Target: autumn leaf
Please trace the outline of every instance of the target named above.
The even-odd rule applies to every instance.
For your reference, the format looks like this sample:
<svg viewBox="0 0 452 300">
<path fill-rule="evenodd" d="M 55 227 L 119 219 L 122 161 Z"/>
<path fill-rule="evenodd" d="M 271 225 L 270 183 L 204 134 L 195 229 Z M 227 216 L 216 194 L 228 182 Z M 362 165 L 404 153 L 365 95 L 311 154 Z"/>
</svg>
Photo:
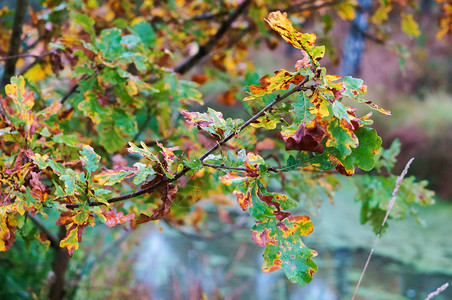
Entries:
<svg viewBox="0 0 452 300">
<path fill-rule="evenodd" d="M 81 151 L 79 152 L 81 156 L 81 160 L 84 168 L 90 173 L 94 172 L 99 167 L 100 157 L 100 156 L 95 153 L 93 148 L 89 145 L 85 145 Z"/>
<path fill-rule="evenodd" d="M 351 149 L 351 154 L 345 158 L 337 157 L 339 159 L 340 163 L 337 168 L 339 172 L 345 175 L 350 175 L 354 174 L 354 165 L 365 171 L 370 171 L 374 167 L 376 155 L 380 152 L 381 142 L 382 144 L 381 138 L 377 135 L 376 131 L 370 128 L 365 127 L 361 127 L 360 129 L 354 132 L 358 140 L 358 147 Z"/>
<path fill-rule="evenodd" d="M 105 218 L 105 224 L 108 228 L 112 228 L 116 226 L 117 225 L 133 220 L 135 218 L 135 214 L 133 213 L 125 215 L 121 212 L 117 213 L 114 209 L 111 210 L 102 212 L 102 214 Z"/>
<path fill-rule="evenodd" d="M 163 155 L 164 159 L 167 164 L 170 164 L 176 160 L 177 160 L 177 156 L 174 152 L 174 151 L 179 150 L 179 146 L 167 148 L 162 145 L 161 143 L 157 142 L 156 141 L 157 146 L 161 149 L 160 153 Z"/>
<path fill-rule="evenodd" d="M 12 247 L 16 240 L 15 234 L 17 223 L 17 221 L 13 214 L 6 214 L 0 215 L 0 251 L 5 252 L 3 251 L 7 251 Z"/>
<path fill-rule="evenodd" d="M 355 8 L 356 4 L 354 1 L 350 1 L 349 0 L 345 1 L 342 1 L 337 4 L 336 5 L 338 15 L 344 20 L 353 20 L 355 16 Z"/>
<path fill-rule="evenodd" d="M 224 184 L 227 186 L 229 186 L 233 184 L 237 184 L 250 179 L 250 177 L 240 176 L 234 173 L 227 173 L 226 175 L 222 176 L 219 177 L 219 180 Z"/>
<path fill-rule="evenodd" d="M 419 29 L 419 27 L 416 21 L 413 19 L 413 15 L 404 13 L 401 16 L 401 27 L 404 32 L 408 35 L 416 37 L 418 37 L 421 33 Z"/>
<path fill-rule="evenodd" d="M 271 12 L 268 16 L 267 22 L 273 30 L 277 31 L 286 41 L 295 47 L 303 50 L 309 53 L 312 51 L 316 39 L 316 35 L 311 33 L 303 34 L 294 29 L 291 21 L 287 17 L 287 13 L 282 13 L 279 11 Z"/>
<path fill-rule="evenodd" d="M 340 156 L 339 158 L 344 158 L 352 153 L 352 148 L 358 148 L 359 141 L 352 129 L 347 126 L 344 122 L 336 118 L 332 118 L 329 123 L 327 130 L 328 130 L 328 138 L 326 144 L 327 147 L 333 147 L 339 150 Z"/>
<path fill-rule="evenodd" d="M 297 72 L 292 73 L 282 69 L 279 71 L 275 71 L 274 75 L 270 78 L 267 74 L 258 81 L 262 86 L 253 85 L 247 86 L 252 94 L 252 95 L 247 97 L 242 101 L 247 101 L 255 99 L 263 96 L 267 94 L 271 93 L 276 90 L 288 90 L 291 84 L 297 85 L 305 79 L 305 76 L 297 73 Z"/>
<path fill-rule="evenodd" d="M 159 162 L 158 157 L 154 154 L 152 152 L 147 146 L 144 142 L 140 142 L 140 144 L 142 148 L 137 147 L 136 145 L 130 142 L 129 141 L 129 146 L 128 151 L 131 153 L 136 153 L 147 159 L 152 162 Z"/>
<path fill-rule="evenodd" d="M 98 174 L 93 177 L 93 182 L 95 182 L 99 184 L 100 185 L 104 185 L 111 186 L 115 184 L 120 182 L 126 178 L 131 177 L 134 172 L 131 170 L 118 169 L 120 170 L 105 170 Z"/>
<path fill-rule="evenodd" d="M 312 223 L 308 216 L 293 216 L 291 215 L 281 220 L 273 219 L 266 219 L 256 222 L 256 224 L 251 230 L 252 236 L 252 240 L 260 246 L 265 247 L 264 254 L 264 263 L 261 269 L 265 272 L 272 272 L 282 268 L 290 282 L 296 282 L 302 287 L 312 280 L 312 276 L 318 269 L 312 258 L 317 256 L 317 252 L 306 247 L 301 240 L 300 235 L 307 235 L 311 233 L 313 229 Z"/>
<path fill-rule="evenodd" d="M 67 248 L 68 256 L 72 257 L 74 251 L 77 250 L 82 239 L 83 230 L 89 225 L 94 226 L 94 218 L 91 212 L 83 208 L 74 211 L 70 211 L 62 212 L 56 223 L 59 226 L 66 226 L 66 235 L 60 242 L 60 247 L 64 247 Z"/>
<path fill-rule="evenodd" d="M 228 90 L 219 95 L 218 98 L 219 103 L 220 103 L 227 106 L 231 106 L 235 104 L 236 100 L 235 95 L 235 91 L 233 90 Z"/>
<path fill-rule="evenodd" d="M 343 81 L 343 85 L 344 89 L 343 88 L 342 94 L 359 103 L 363 103 L 367 105 L 371 108 L 380 112 L 386 115 L 391 115 L 390 111 L 384 109 L 368 100 L 365 100 L 360 97 L 366 93 L 367 87 L 363 83 L 362 79 L 357 79 L 350 76 L 346 76 Z"/>
<path fill-rule="evenodd" d="M 187 123 L 197 126 L 199 128 L 220 139 L 230 134 L 236 130 L 242 124 L 242 120 L 236 119 L 234 120 L 229 117 L 226 121 L 223 117 L 222 113 L 210 108 L 209 107 L 206 113 L 190 112 L 186 110 L 182 110 L 181 113 L 186 120 Z"/>
<path fill-rule="evenodd" d="M 23 76 L 17 77 L 11 77 L 11 84 L 5 85 L 5 92 L 7 96 L 11 98 L 13 102 L 16 109 L 16 114 L 20 120 L 24 122 L 26 126 L 27 138 L 30 139 L 34 131 L 32 133 L 32 126 L 36 121 L 35 114 L 32 113 L 31 110 L 34 105 L 34 92 L 25 92 L 25 80 Z"/>
<path fill-rule="evenodd" d="M 286 151 L 292 150 L 309 151 L 313 152 L 322 153 L 324 148 L 322 144 L 322 140 L 326 137 L 326 131 L 320 123 L 314 121 L 306 127 L 305 124 L 301 124 L 299 128 L 294 132 L 287 130 L 280 132 L 280 136 L 281 136 L 285 143 L 285 147 Z"/>
</svg>

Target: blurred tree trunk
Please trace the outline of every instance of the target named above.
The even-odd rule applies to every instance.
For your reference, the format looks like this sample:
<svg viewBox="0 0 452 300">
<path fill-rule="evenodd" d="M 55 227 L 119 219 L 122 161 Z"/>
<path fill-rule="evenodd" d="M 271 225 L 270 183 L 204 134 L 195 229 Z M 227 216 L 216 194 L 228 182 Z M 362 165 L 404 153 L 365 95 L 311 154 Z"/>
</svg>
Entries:
<svg viewBox="0 0 452 300">
<path fill-rule="evenodd" d="M 341 66 L 340 72 L 342 76 L 352 75 L 358 75 L 360 71 L 361 57 L 364 50 L 365 42 L 365 35 L 367 32 L 368 25 L 368 21 L 367 16 L 371 6 L 373 0 L 358 0 L 359 7 L 355 10 L 356 15 L 354 19 L 351 24 L 350 30 L 344 44 L 344 51 Z"/>
<path fill-rule="evenodd" d="M 14 56 L 19 54 L 23 25 L 28 5 L 28 0 L 17 0 L 12 32 L 8 52 L 8 56 Z M 5 65 L 4 72 L 0 88 L 3 92 L 4 87 L 9 83 L 10 77 L 15 76 L 15 70 L 16 66 L 17 58 L 13 58 L 5 61 Z"/>
<path fill-rule="evenodd" d="M 55 247 L 55 254 L 53 266 L 53 270 L 55 277 L 54 281 L 51 286 L 50 293 L 48 298 L 51 300 L 58 300 L 62 299 L 66 291 L 65 282 L 65 277 L 68 270 L 70 256 L 69 258 L 66 248 Z M 66 230 L 65 226 L 61 226 L 59 232 L 59 240 L 62 240 L 66 235 Z"/>
</svg>

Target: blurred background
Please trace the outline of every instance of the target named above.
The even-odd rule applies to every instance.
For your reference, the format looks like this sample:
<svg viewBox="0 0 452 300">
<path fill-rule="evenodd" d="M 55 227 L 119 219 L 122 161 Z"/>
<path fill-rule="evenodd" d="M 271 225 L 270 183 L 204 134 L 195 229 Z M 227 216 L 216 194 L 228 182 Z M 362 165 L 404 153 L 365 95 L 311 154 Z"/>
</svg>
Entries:
<svg viewBox="0 0 452 300">
<path fill-rule="evenodd" d="M 306 299 L 330 300 L 350 299 L 375 238 L 370 226 L 360 224 L 360 204 L 354 201 L 356 190 L 350 179 L 339 177 L 341 187 L 334 195 L 332 204 L 325 195 L 322 207 L 310 207 L 297 211 L 312 216 L 315 233 L 304 238 L 305 244 L 319 253 L 316 259 L 319 269 L 312 282 L 303 288 L 289 282 L 281 271 L 266 274 L 261 271 L 263 250 L 251 241 L 249 229 L 253 224 L 237 206 L 226 205 L 227 215 L 235 217 L 236 223 L 226 225 L 219 219 L 218 208 L 203 200 L 207 196 L 200 186 L 193 186 L 192 201 L 203 207 L 208 216 L 200 229 L 183 231 L 164 223 L 146 224 L 133 231 L 128 231 L 123 228 L 85 230 L 81 250 L 74 254 L 68 275 L 70 288 L 66 299 L 194 299 Z M 327 35 L 322 34 L 325 28 L 307 18 L 300 24 L 305 32 L 314 32 L 319 36 L 318 44 L 327 44 L 328 48 L 323 64 L 331 74 L 352 75 L 363 79 L 368 88 L 368 99 L 393 112 L 391 117 L 374 114 L 375 127 L 387 148 L 397 137 L 401 142 L 401 151 L 394 174 L 399 174 L 408 160 L 416 157 L 408 173 L 429 181 L 428 187 L 436 193 L 436 205 L 421 208 L 418 213 L 422 224 L 410 217 L 403 221 L 391 222 L 376 247 L 358 294 L 358 299 L 425 299 L 428 294 L 446 282 L 452 282 L 452 185 L 449 180 L 452 169 L 452 54 L 450 37 L 436 40 L 438 4 L 430 0 L 423 0 L 417 13 L 421 34 L 416 38 L 407 36 L 399 27 L 400 18 L 397 14 L 389 15 L 391 35 L 390 40 L 382 41 L 373 36 L 358 37 L 358 59 L 344 57 L 344 48 L 354 43 L 353 24 L 333 16 L 335 25 Z M 46 285 L 51 279 L 52 254 L 48 251 L 43 257 L 40 244 L 27 247 L 26 242 L 18 238 L 17 245 L 8 252 L 0 254 L 0 299 L 40 299 L 46 297 Z M 258 48 L 248 50 L 248 57 L 254 64 L 256 73 L 262 76 L 281 68 L 291 70 L 301 54 L 282 42 L 276 48 L 262 43 Z M 242 109 L 241 101 L 224 101 L 220 96 L 230 89 L 230 80 L 219 78 L 201 88 L 207 106 L 223 112 L 225 117 L 234 116 Z M 434 299 L 452 299 L 452 287 Z M 3 0 L 0 6 L 13 6 L 16 2 Z M 30 1 L 38 10 L 40 1 Z"/>
</svg>

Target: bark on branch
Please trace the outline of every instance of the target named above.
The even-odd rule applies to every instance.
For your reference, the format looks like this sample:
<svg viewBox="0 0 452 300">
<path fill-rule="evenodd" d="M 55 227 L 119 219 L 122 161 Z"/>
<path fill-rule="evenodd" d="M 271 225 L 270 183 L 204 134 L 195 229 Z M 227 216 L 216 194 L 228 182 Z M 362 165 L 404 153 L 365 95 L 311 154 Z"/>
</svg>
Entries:
<svg viewBox="0 0 452 300">
<path fill-rule="evenodd" d="M 236 132 L 233 132 L 221 140 L 214 146 L 211 148 L 200 157 L 198 159 L 202 162 L 212 153 L 218 149 L 218 148 L 226 143 L 256 120 L 270 110 L 277 104 L 291 95 L 298 92 L 312 88 L 303 86 L 309 81 L 309 77 L 305 77 L 305 79 L 296 86 L 282 96 L 278 96 L 269 104 L 259 112 L 249 119 L 243 125 L 238 128 Z M 107 202 L 111 204 L 117 202 L 122 201 L 136 197 L 144 194 L 153 192 L 157 188 L 166 184 L 168 184 L 177 180 L 187 173 L 191 167 L 185 166 L 182 170 L 175 174 L 174 178 L 171 179 L 167 178 L 163 178 L 162 180 L 155 183 L 150 186 L 135 192 L 108 199 Z M 90 201 L 89 206 L 98 206 L 105 205 L 105 202 L 100 202 L 96 201 L 91 203 Z M 81 205 L 76 203 L 74 204 L 68 204 L 65 206 L 69 209 L 73 209 L 77 208 Z"/>
<path fill-rule="evenodd" d="M 213 48 L 225 34 L 230 27 L 233 22 L 241 15 L 250 4 L 251 2 L 250 0 L 246 0 L 241 3 L 233 13 L 226 19 L 222 23 L 219 29 L 216 34 L 209 39 L 205 44 L 200 47 L 198 52 L 194 55 L 187 59 L 184 63 L 177 67 L 176 66 L 175 72 L 182 74 L 184 74 L 200 61 L 203 57 L 210 53 Z"/>
</svg>

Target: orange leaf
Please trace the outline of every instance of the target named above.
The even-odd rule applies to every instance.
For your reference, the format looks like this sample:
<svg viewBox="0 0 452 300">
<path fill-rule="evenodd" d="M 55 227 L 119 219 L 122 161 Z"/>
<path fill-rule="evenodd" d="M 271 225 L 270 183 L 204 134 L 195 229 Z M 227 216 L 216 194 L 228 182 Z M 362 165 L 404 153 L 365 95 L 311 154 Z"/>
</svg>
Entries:
<svg viewBox="0 0 452 300">
<path fill-rule="evenodd" d="M 231 106 L 235 104 L 236 100 L 235 96 L 235 92 L 232 90 L 228 90 L 230 91 L 226 91 L 217 97 L 219 102 L 220 103 L 227 106 Z"/>
<path fill-rule="evenodd" d="M 102 212 L 102 215 L 104 215 L 106 219 L 105 225 L 110 228 L 114 227 L 115 226 L 132 220 L 135 218 L 135 214 L 133 213 L 123 216 L 125 215 L 121 212 L 117 213 L 113 210 L 108 211 Z"/>
</svg>

